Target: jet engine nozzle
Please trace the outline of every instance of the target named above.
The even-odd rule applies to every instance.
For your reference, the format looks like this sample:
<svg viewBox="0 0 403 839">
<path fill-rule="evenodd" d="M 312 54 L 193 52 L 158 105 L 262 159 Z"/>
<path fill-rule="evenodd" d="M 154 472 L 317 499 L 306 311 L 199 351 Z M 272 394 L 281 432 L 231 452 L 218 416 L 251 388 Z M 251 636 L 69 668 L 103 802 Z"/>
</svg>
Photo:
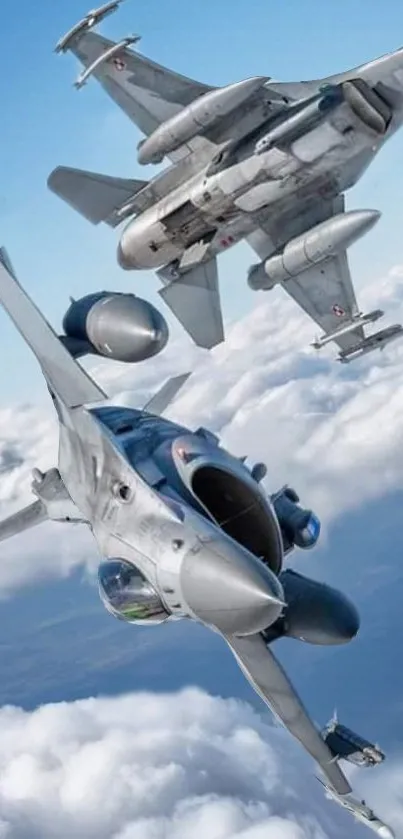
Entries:
<svg viewBox="0 0 403 839">
<path fill-rule="evenodd" d="M 216 536 L 199 537 L 197 545 L 185 555 L 181 569 L 181 587 L 188 606 L 196 618 L 216 628 L 225 635 L 251 635 L 262 631 L 278 619 L 285 605 L 282 586 L 274 573 L 257 558 L 240 545 L 234 542 L 223 534 Z"/>
</svg>

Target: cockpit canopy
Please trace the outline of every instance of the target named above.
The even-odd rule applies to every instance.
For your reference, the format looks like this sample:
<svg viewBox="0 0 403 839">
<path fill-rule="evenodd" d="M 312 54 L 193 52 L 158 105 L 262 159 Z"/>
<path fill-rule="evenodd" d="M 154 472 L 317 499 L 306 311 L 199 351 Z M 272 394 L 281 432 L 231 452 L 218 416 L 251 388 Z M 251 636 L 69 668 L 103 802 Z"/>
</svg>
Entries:
<svg viewBox="0 0 403 839">
<path fill-rule="evenodd" d="M 129 623 L 139 624 L 156 624 L 163 623 L 169 616 L 157 592 L 140 571 L 131 563 L 119 558 L 107 559 L 100 564 L 98 571 L 98 579 L 100 596 L 107 610 L 116 617 Z"/>
</svg>

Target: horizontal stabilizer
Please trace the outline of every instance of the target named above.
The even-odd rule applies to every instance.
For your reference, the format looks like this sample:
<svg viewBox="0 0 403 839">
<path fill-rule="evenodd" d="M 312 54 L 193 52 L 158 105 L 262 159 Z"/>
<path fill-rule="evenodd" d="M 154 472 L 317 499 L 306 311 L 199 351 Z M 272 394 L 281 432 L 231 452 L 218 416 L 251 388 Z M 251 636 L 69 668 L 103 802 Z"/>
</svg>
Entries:
<svg viewBox="0 0 403 839">
<path fill-rule="evenodd" d="M 174 399 L 176 395 L 185 383 L 191 374 L 192 373 L 185 373 L 167 380 L 160 390 L 154 395 L 144 407 L 143 410 L 154 415 L 161 415 Z"/>
<path fill-rule="evenodd" d="M 218 283 L 217 259 L 213 258 L 207 262 L 201 263 L 171 282 L 159 291 L 161 297 L 197 345 L 206 349 L 210 349 L 224 340 L 224 332 Z M 161 269 L 157 275 L 166 283 L 166 269 Z"/>
<path fill-rule="evenodd" d="M 0 522 L 0 541 L 6 540 L 47 520 L 48 516 L 44 505 L 39 499 L 33 503 L 19 511 L 13 515 Z"/>
<path fill-rule="evenodd" d="M 79 213 L 95 225 L 104 222 L 114 228 L 126 217 L 118 212 L 130 203 L 130 212 L 135 213 L 137 209 L 131 202 L 135 195 L 148 185 L 148 181 L 132 179 L 124 179 L 72 168 L 59 166 L 55 169 L 48 178 L 48 187 L 52 191 Z"/>
<path fill-rule="evenodd" d="M 101 389 L 71 356 L 43 315 L 22 288 L 16 278 L 7 253 L 4 248 L 0 248 L 0 303 L 9 315 L 18 330 L 38 360 L 50 389 L 69 408 L 105 399 L 105 394 Z"/>
</svg>

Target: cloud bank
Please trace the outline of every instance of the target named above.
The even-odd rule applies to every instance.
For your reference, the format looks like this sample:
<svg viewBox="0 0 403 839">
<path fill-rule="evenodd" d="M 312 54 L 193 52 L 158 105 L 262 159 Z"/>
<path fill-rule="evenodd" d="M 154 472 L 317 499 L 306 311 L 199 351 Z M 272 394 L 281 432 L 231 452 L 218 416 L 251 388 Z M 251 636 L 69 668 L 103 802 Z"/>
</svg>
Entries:
<svg viewBox="0 0 403 839">
<path fill-rule="evenodd" d="M 214 699 L 198 689 L 188 689 L 172 695 L 135 694 L 112 699 L 94 699 L 44 706 L 29 714 L 14 706 L 0 709 L 0 838 L 5 839 L 126 839 L 307 839 L 335 839 L 341 835 L 363 836 L 362 829 L 323 797 L 320 785 L 307 773 L 307 762 L 283 731 L 266 725 L 250 707 L 233 700 Z M 389 786 L 387 793 L 396 823 L 402 825 L 403 808 L 398 789 Z"/>
<path fill-rule="evenodd" d="M 191 368 L 195 371 L 172 407 L 168 416 L 193 429 L 202 424 L 220 433 L 224 445 L 236 455 L 249 455 L 250 461 L 263 460 L 268 464 L 267 488 L 273 491 L 287 481 L 301 492 L 303 503 L 316 509 L 327 524 L 353 506 L 359 506 L 403 485 L 403 422 L 403 342 L 397 342 L 386 349 L 345 367 L 334 361 L 335 349 L 328 348 L 319 355 L 308 346 L 316 328 L 281 289 L 257 296 L 257 307 L 241 321 L 227 329 L 227 342 L 208 353 L 195 347 L 185 335 L 173 340 L 161 356 L 130 369 L 121 364 L 100 362 L 91 365 L 96 378 L 125 404 L 142 405 L 167 377 Z M 23 405 L 0 410 L 0 451 L 19 451 L 12 469 L 0 475 L 0 516 L 7 515 L 30 501 L 30 478 L 32 467 L 50 468 L 57 460 L 57 425 L 50 400 L 41 406 Z M 0 572 L 0 594 L 19 584 L 50 574 L 64 574 L 82 560 L 95 566 L 98 554 L 82 528 L 65 531 L 62 525 L 46 525 L 3 545 Z M 364 310 L 380 304 L 394 321 L 403 319 L 403 266 L 395 266 L 385 278 L 365 287 L 361 294 Z"/>
</svg>

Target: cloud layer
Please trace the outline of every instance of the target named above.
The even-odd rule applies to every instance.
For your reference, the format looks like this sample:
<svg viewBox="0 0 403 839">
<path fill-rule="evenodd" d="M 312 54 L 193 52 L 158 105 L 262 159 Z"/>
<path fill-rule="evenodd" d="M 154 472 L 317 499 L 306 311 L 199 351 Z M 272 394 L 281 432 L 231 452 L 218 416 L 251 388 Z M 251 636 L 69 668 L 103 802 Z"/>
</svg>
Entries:
<svg viewBox="0 0 403 839">
<path fill-rule="evenodd" d="M 220 433 L 223 443 L 236 455 L 248 455 L 251 461 L 264 460 L 268 466 L 267 488 L 273 491 L 286 482 L 296 485 L 307 505 L 313 506 L 328 523 L 351 506 L 359 506 L 403 484 L 403 422 L 403 341 L 345 367 L 334 362 L 334 348 L 325 349 L 319 356 L 309 346 L 315 326 L 279 288 L 256 298 L 257 306 L 246 318 L 229 328 L 227 341 L 210 353 L 197 349 L 185 335 L 175 339 L 161 356 L 130 369 L 121 364 L 98 362 L 91 369 L 104 386 L 127 404 L 141 405 L 168 376 L 191 368 L 195 372 L 170 410 L 171 418 L 194 429 L 202 424 Z M 0 474 L 0 514 L 2 518 L 30 501 L 30 478 L 32 467 L 48 468 L 57 462 L 57 425 L 50 401 L 39 406 L 23 405 L 0 410 L 0 452 L 19 452 L 12 469 Z M 96 564 L 95 548 L 80 528 L 71 533 L 59 525 L 46 525 L 3 546 L 0 573 L 0 591 L 47 574 L 67 573 L 69 568 L 84 560 Z M 403 319 L 403 266 L 395 266 L 384 279 L 366 287 L 360 295 L 365 309 L 380 304 L 396 320 Z"/>
<path fill-rule="evenodd" d="M 236 701 L 213 698 L 194 688 L 172 695 L 135 694 L 114 699 L 93 699 L 42 707 L 30 714 L 12 706 L 0 709 L 0 838 L 8 839 L 136 839 L 319 839 L 364 835 L 348 817 L 326 801 L 318 784 L 307 772 L 308 764 L 282 730 L 267 726 L 251 708 Z M 398 824 L 403 824 L 399 790 L 388 789 L 388 800 Z"/>
</svg>

